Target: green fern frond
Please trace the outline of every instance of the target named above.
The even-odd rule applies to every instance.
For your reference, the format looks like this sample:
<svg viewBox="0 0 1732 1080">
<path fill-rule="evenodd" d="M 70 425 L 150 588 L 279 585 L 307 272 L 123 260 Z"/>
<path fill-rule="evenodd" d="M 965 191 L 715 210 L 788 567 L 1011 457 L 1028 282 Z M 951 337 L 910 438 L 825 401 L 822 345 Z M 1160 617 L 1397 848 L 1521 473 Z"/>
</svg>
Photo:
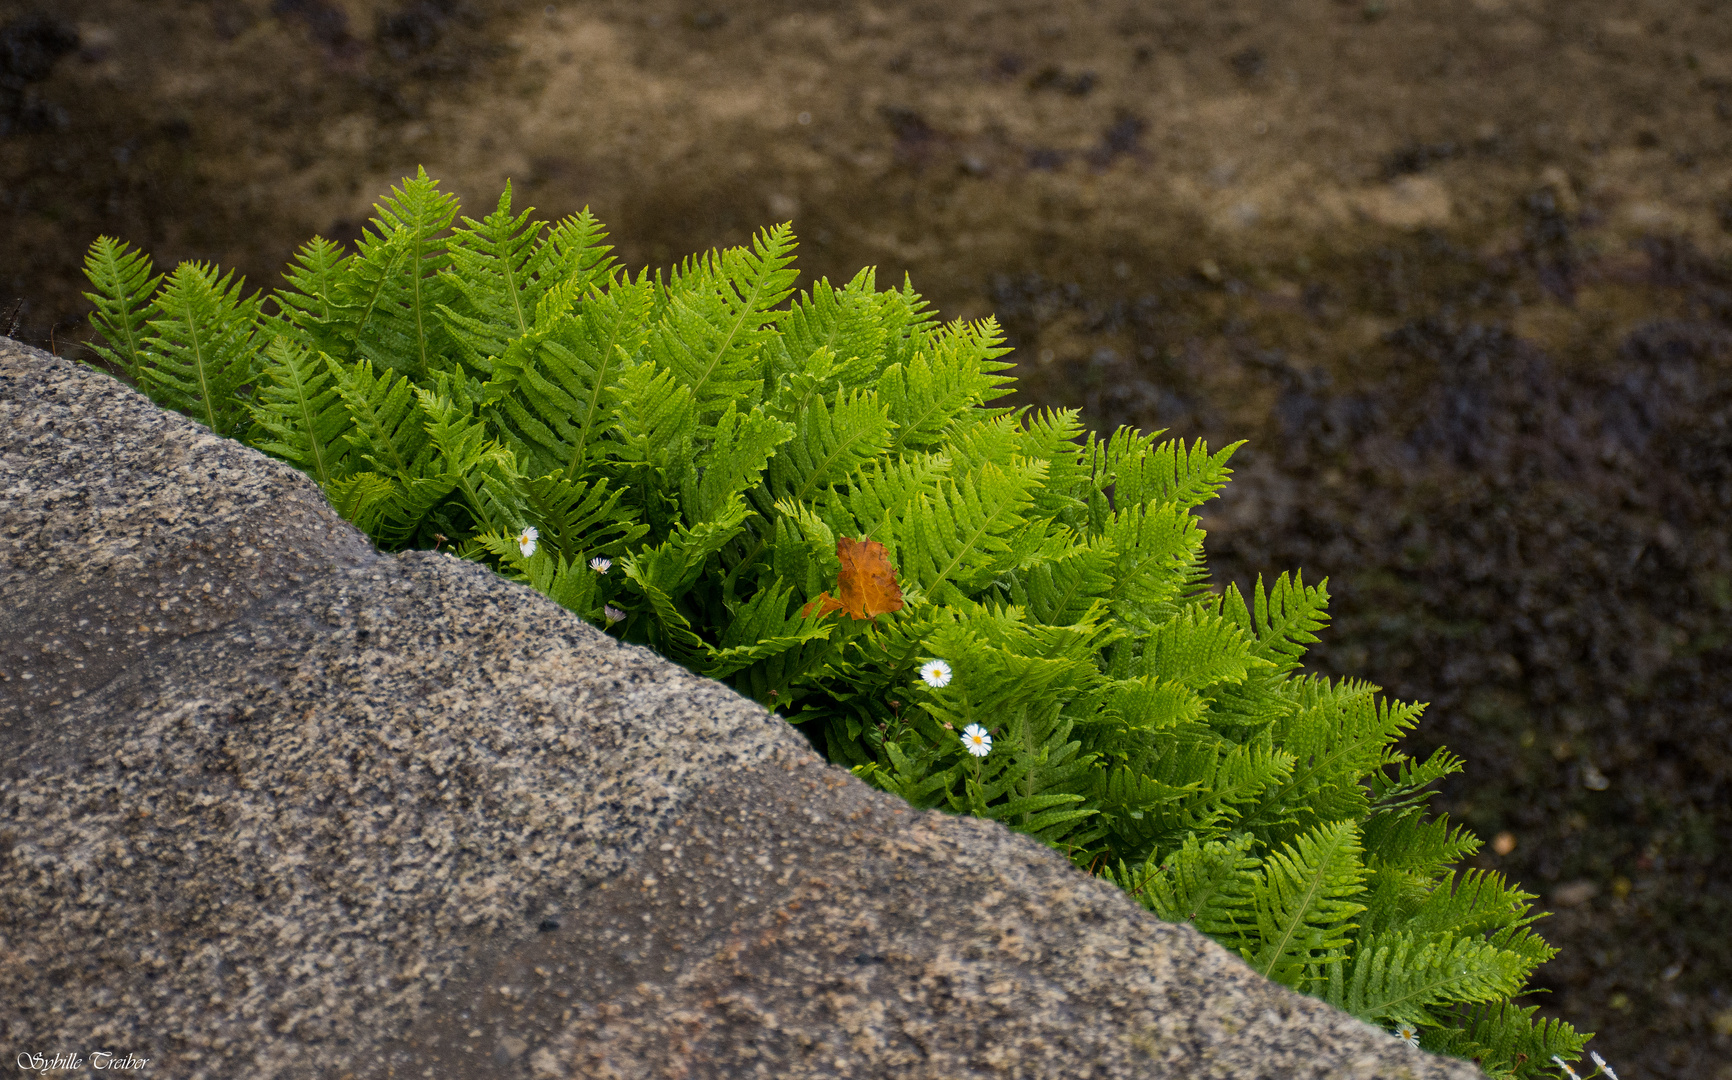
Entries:
<svg viewBox="0 0 1732 1080">
<path fill-rule="evenodd" d="M 375 472 L 402 477 L 424 476 L 435 452 L 425 429 L 426 415 L 408 378 L 388 371 L 375 375 L 372 365 L 364 360 L 346 369 L 332 363 L 338 389 L 354 423 L 347 437 L 352 451 Z"/>
<path fill-rule="evenodd" d="M 1240 946 L 1241 953 L 1257 972 L 1291 987 L 1297 985 L 1310 965 L 1335 962 L 1327 954 L 1347 947 L 1356 924 L 1348 920 L 1366 908 L 1356 900 L 1364 893 L 1357 825 L 1351 820 L 1319 825 L 1265 858 L 1255 901 L 1255 936 Z"/>
<path fill-rule="evenodd" d="M 1243 834 L 1203 843 L 1194 835 L 1185 837 L 1182 844 L 1159 859 L 1152 856 L 1134 875 L 1121 859 L 1116 872 L 1106 868 L 1101 875 L 1123 887 L 1145 907 L 1165 921 L 1192 924 L 1199 930 L 1213 936 L 1233 933 L 1253 917 L 1255 890 L 1259 880 L 1259 860 L 1252 854 L 1253 838 Z"/>
<path fill-rule="evenodd" d="M 538 544 L 527 556 L 518 536 L 488 530 L 463 543 L 461 554 L 465 557 L 478 560 L 484 555 L 491 555 L 505 577 L 525 583 L 596 626 L 607 626 L 603 611 L 602 573 L 580 558 L 568 558 L 550 547 Z"/>
<path fill-rule="evenodd" d="M 945 804 L 948 793 L 960 779 L 967 767 L 950 748 L 926 743 L 910 753 L 900 741 L 886 739 L 883 744 L 884 753 L 890 764 L 888 769 L 876 761 L 851 768 L 855 775 L 879 788 L 903 799 L 917 810 L 931 810 Z"/>
<path fill-rule="evenodd" d="M 1308 677 L 1287 684 L 1287 689 L 1298 708 L 1270 731 L 1275 742 L 1299 760 L 1294 772 L 1245 825 L 1268 841 L 1317 821 L 1364 817 L 1369 802 L 1359 780 L 1378 766 L 1385 746 L 1413 726 L 1422 707 L 1411 703 L 1391 703 L 1377 698 L 1377 688 L 1361 682 Z"/>
<path fill-rule="evenodd" d="M 1401 815 L 1412 809 L 1423 807 L 1434 792 L 1427 790 L 1431 783 L 1463 770 L 1465 764 L 1461 758 L 1440 747 L 1423 764 L 1402 755 L 1389 759 L 1389 763 L 1397 765 L 1397 775 L 1392 778 L 1383 772 L 1382 764 L 1368 776 L 1370 781 L 1371 813 Z"/>
<path fill-rule="evenodd" d="M 1041 648 L 1005 627 L 995 628 L 989 617 L 963 615 L 945 620 L 924 638 L 933 656 L 950 661 L 955 671 L 950 685 L 939 688 L 922 685 L 917 688 L 919 706 L 940 723 L 949 721 L 957 731 L 976 722 L 992 730 L 1017 708 L 1041 701 L 1046 695 L 1070 696 L 1101 679 L 1088 657 L 1079 655 L 1101 631 L 1092 627 L 1065 639 L 1047 638 Z M 1067 629 L 1044 627 L 1029 630 Z"/>
<path fill-rule="evenodd" d="M 1187 510 L 1214 498 L 1229 480 L 1232 472 L 1225 464 L 1244 442 L 1235 443 L 1210 456 L 1203 440 L 1195 440 L 1187 450 L 1183 440 L 1170 440 L 1157 446 L 1154 441 L 1161 433 L 1140 434 L 1129 428 L 1121 428 L 1109 439 L 1098 444 L 1091 438 L 1082 455 L 1091 474 L 1094 489 L 1112 488 L 1113 507 L 1172 504 Z"/>
<path fill-rule="evenodd" d="M 1421 1046 L 1433 1052 L 1475 1060 L 1486 1074 L 1496 1080 L 1516 1080 L 1551 1075 L 1553 1055 L 1569 1061 L 1580 1060 L 1583 1048 L 1594 1033 L 1578 1034 L 1572 1026 L 1560 1019 L 1533 1021 L 1538 1006 L 1522 1008 L 1504 1000 L 1470 1007 L 1451 1017 L 1458 1026 L 1422 1031 Z"/>
<path fill-rule="evenodd" d="M 1418 932 L 1452 932 L 1464 935 L 1492 935 L 1516 930 L 1535 921 L 1540 916 L 1529 914 L 1529 903 L 1535 896 L 1507 884 L 1500 872 L 1469 868 L 1458 876 L 1453 871 L 1430 890 L 1425 899 L 1407 912 L 1402 928 Z"/>
<path fill-rule="evenodd" d="M 1021 592 L 1016 598 L 1040 622 L 1058 625 L 1069 625 L 1081 618 L 1112 592 L 1116 554 L 1110 541 L 1096 539 L 1083 545 L 1075 546 L 1054 558 L 1043 560 L 1017 577 L 1016 586 Z M 1035 513 L 1039 512 L 1038 494 L 1035 501 Z"/>
<path fill-rule="evenodd" d="M 511 205 L 512 187 L 508 181 L 495 210 L 480 222 L 464 216 L 447 240 L 448 265 L 440 272 L 462 303 L 461 313 L 448 303 L 437 307 L 446 329 L 470 366 L 491 368 L 490 360 L 502 354 L 508 342 L 529 333 L 539 300 L 556 281 L 544 273 L 553 249 L 540 241 L 546 223 L 529 220 L 535 209 L 529 208 L 514 216 Z"/>
<path fill-rule="evenodd" d="M 1009 566 L 1010 539 L 1025 523 L 1024 515 L 1032 504 L 1032 490 L 1041 482 L 1044 463 L 1005 470 L 989 463 L 958 481 L 942 479 L 930 494 L 920 493 L 908 507 L 905 520 L 884 523 L 897 545 L 902 573 L 936 602 L 951 602 L 977 590 Z"/>
<path fill-rule="evenodd" d="M 413 387 L 424 420 L 423 426 L 435 459 L 418 470 L 424 475 L 452 478 L 467 510 L 472 530 L 514 530 L 528 515 L 523 496 L 523 479 L 512 453 L 490 437 L 489 429 L 475 414 L 475 399 L 448 373 L 441 373 L 437 392 Z"/>
<path fill-rule="evenodd" d="M 458 211 L 456 197 L 438 190 L 423 168 L 375 206 L 376 215 L 357 243 L 358 252 L 345 266 L 341 297 L 332 320 L 342 323 L 344 336 L 353 343 L 354 358 L 427 380 L 435 371 L 449 366 L 444 357 L 447 338 L 439 317 L 439 305 L 450 303 L 455 290 L 441 274 L 450 264 L 450 255 L 441 237 Z"/>
<path fill-rule="evenodd" d="M 139 389 L 146 390 L 143 371 L 151 359 L 146 345 L 148 323 L 159 310 L 151 298 L 163 279 L 161 275 L 152 276 L 153 263 L 149 256 L 107 236 L 101 236 L 90 245 L 85 262 L 85 275 L 96 291 L 82 294 L 95 306 L 89 317 L 91 325 L 108 344 L 89 346 L 100 357 L 124 371 Z"/>
<path fill-rule="evenodd" d="M 761 353 L 775 336 L 773 326 L 787 314 L 775 309 L 791 293 L 797 272 L 789 268 L 796 243 L 790 227 L 784 224 L 758 233 L 751 249 L 731 248 L 688 263 L 667 289 L 667 305 L 648 344 L 648 355 L 691 391 L 702 419 L 720 412 L 726 402 L 757 403 L 762 391 Z"/>
<path fill-rule="evenodd" d="M 858 474 L 865 464 L 881 456 L 890 440 L 891 426 L 887 409 L 874 393 L 855 390 L 849 394 L 838 390 L 832 399 L 816 398 L 795 413 L 791 440 L 770 464 L 763 497 L 772 500 L 786 499 L 802 506 L 813 502 L 824 489 L 841 484 Z"/>
<path fill-rule="evenodd" d="M 750 508 L 737 496 L 708 519 L 690 526 L 677 526 L 664 542 L 654 547 L 640 549 L 626 559 L 626 577 L 646 590 L 654 589 L 665 595 L 669 602 L 689 591 L 707 565 L 743 528 Z"/>
<path fill-rule="evenodd" d="M 561 472 L 568 480 L 577 478 L 587 464 L 606 454 L 606 441 L 613 430 L 622 401 L 624 372 L 632 367 L 648 336 L 647 314 L 653 299 L 653 287 L 642 274 L 635 282 L 624 278 L 613 279 L 607 291 L 591 291 L 574 312 L 539 309 L 533 332 L 509 345 L 482 391 L 492 420 L 528 459 L 531 472 Z"/>
<path fill-rule="evenodd" d="M 885 543 L 892 563 L 902 568 L 904 561 L 897 545 L 898 523 L 903 522 L 918 500 L 939 498 L 939 487 L 950 471 L 950 460 L 940 455 L 914 455 L 898 460 L 883 458 L 867 462 L 853 478 L 845 491 L 834 487 L 827 490 L 817 511 L 835 535 L 868 536 Z M 903 580 L 907 581 L 908 575 L 904 569 Z"/>
<path fill-rule="evenodd" d="M 559 220 L 551 229 L 546 240 L 546 260 L 539 270 L 544 280 L 565 286 L 573 297 L 580 297 L 613 279 L 615 261 L 611 255 L 612 247 L 601 242 L 608 236 L 601 222 L 585 207 L 581 212 Z"/>
<path fill-rule="evenodd" d="M 1084 458 L 1084 446 L 1078 441 L 1084 433 L 1079 410 L 1058 410 L 1046 409 L 1028 416 L 1023 448 L 1031 458 L 1048 462 L 1047 481 L 1035 496 L 1034 511 L 1037 516 L 1051 518 L 1080 533 L 1085 527 L 1088 494 L 1093 479 Z"/>
<path fill-rule="evenodd" d="M 1209 614 L 1193 607 L 1154 630 L 1145 640 L 1143 655 L 1143 673 L 1152 679 L 1176 682 L 1200 691 L 1222 683 L 1241 683 L 1253 667 L 1271 665 L 1251 654 L 1252 641 L 1242 630 L 1224 617 Z"/>
<path fill-rule="evenodd" d="M 1183 684 L 1147 675 L 1114 680 L 1103 700 L 1103 716 L 1117 721 L 1114 741 L 1136 744 L 1164 737 L 1181 729 L 1196 730 L 1208 705 L 1196 690 Z M 1221 740 L 1211 733 L 1208 739 L 1211 745 L 1219 745 Z"/>
<path fill-rule="evenodd" d="M 355 473 L 334 481 L 326 491 L 335 509 L 373 539 L 382 551 L 396 551 L 411 546 L 424 535 L 423 526 L 431 514 L 451 493 L 456 486 L 455 478 L 445 475 L 403 478 L 367 471 Z"/>
<path fill-rule="evenodd" d="M 344 439 L 352 420 L 336 386 L 336 363 L 323 353 L 314 353 L 309 347 L 278 335 L 264 350 L 264 366 L 254 401 L 249 407 L 254 421 L 261 430 L 251 441 L 256 448 L 283 459 L 309 475 L 324 489 L 347 474 L 343 464 L 349 447 Z"/>
<path fill-rule="evenodd" d="M 765 372 L 767 380 L 773 382 L 783 374 L 801 369 L 807 359 L 821 349 L 827 349 L 835 359 L 824 393 L 832 386 L 851 387 L 870 385 L 878 377 L 888 335 L 875 287 L 873 271 L 866 267 L 841 289 L 832 288 L 827 279 L 818 282 L 792 304 L 781 334 L 785 366 Z"/>
<path fill-rule="evenodd" d="M 699 453 L 682 486 L 682 503 L 687 523 L 697 523 L 712 520 L 746 491 L 757 486 L 773 454 L 780 460 L 777 450 L 796 436 L 796 427 L 768 415 L 758 406 L 747 412 L 737 411 L 731 401 L 718 419 L 713 430 L 713 441 Z"/>
<path fill-rule="evenodd" d="M 892 288 L 875 294 L 879 323 L 885 331 L 885 350 L 880 372 L 894 364 L 905 364 L 915 355 L 927 349 L 938 327 L 937 313 L 929 310 L 929 304 L 913 289 L 910 276 L 906 272 L 901 290 Z"/>
<path fill-rule="evenodd" d="M 1398 870 L 1430 879 L 1443 867 L 1475 854 L 1481 845 L 1479 840 L 1468 833 L 1465 826 L 1458 825 L 1451 829 L 1447 817 L 1428 822 L 1417 820 L 1422 812 L 1415 810 L 1406 815 L 1390 816 L 1372 812 L 1362 825 L 1368 864 Z"/>
<path fill-rule="evenodd" d="M 806 649 L 810 643 L 828 641 L 837 624 L 816 614 L 800 616 L 794 606 L 795 590 L 776 580 L 739 608 L 721 635 L 718 645 L 709 651 L 704 667 L 711 678 L 735 677 L 735 684 L 749 689 L 753 698 L 768 706 L 789 703 L 791 683 L 811 670 L 821 658 L 819 651 Z M 789 653 L 803 653 L 804 663 L 786 664 Z"/>
<path fill-rule="evenodd" d="M 682 558 L 685 552 L 676 549 L 669 558 L 645 560 L 638 558 L 629 559 L 624 566 L 624 576 L 644 602 L 639 611 L 626 611 L 627 619 L 621 634 L 643 633 L 642 639 L 664 654 L 684 662 L 693 662 L 703 655 L 707 644 L 694 630 L 685 612 L 681 611 L 672 593 L 655 582 L 654 576 L 670 562 Z"/>
<path fill-rule="evenodd" d="M 1199 564 L 1203 536 L 1194 515 L 1170 506 L 1129 506 L 1112 514 L 1098 535 L 1109 541 L 1117 555 L 1113 589 L 1108 595 L 1115 615 L 1141 632 L 1147 632 L 1172 617 Z"/>
<path fill-rule="evenodd" d="M 144 344 L 154 363 L 140 369 L 151 398 L 199 420 L 217 434 L 232 438 L 248 418 L 247 400 L 240 391 L 255 379 L 256 347 L 254 341 L 260 297 L 243 298 L 244 279 L 236 280 L 233 270 L 219 278 L 216 266 L 184 261 L 167 279 L 157 296 L 159 317 L 148 321 L 151 331 Z"/>
<path fill-rule="evenodd" d="M 622 558 L 649 529 L 637 520 L 631 507 L 620 505 L 624 490 L 610 490 L 607 478 L 572 483 L 558 474 L 522 480 L 519 487 L 528 518 L 537 527 L 541 542 L 551 552 L 570 560 L 575 565 L 596 558 Z"/>
<path fill-rule="evenodd" d="M 1504 952 L 1484 940 L 1442 932 L 1407 930 L 1361 935 L 1348 962 L 1331 966 L 1322 998 L 1370 1024 L 1432 1024 L 1434 1006 L 1503 1000 L 1520 989 L 1528 968 L 1521 958 Z"/>
<path fill-rule="evenodd" d="M 1007 380 L 993 373 L 1010 365 L 990 362 L 991 358 L 1004 354 L 995 322 L 947 325 L 932 341 L 930 351 L 915 351 L 907 361 L 892 363 L 883 370 L 876 388 L 897 428 L 889 450 L 892 454 L 931 449 L 942 442 L 954 421 L 978 405 L 1009 392 L 1001 388 Z"/>
<path fill-rule="evenodd" d="M 1172 790 L 1188 789 L 1181 797 L 1144 808 L 1140 820 L 1132 813 L 1117 823 L 1122 845 L 1133 851 L 1156 845 L 1168 845 L 1189 832 L 1213 838 L 1231 828 L 1238 832 L 1241 822 L 1270 789 L 1277 788 L 1292 770 L 1293 757 L 1271 747 L 1229 744 L 1187 729 L 1154 762 L 1141 764 L 1146 779 Z"/>
<path fill-rule="evenodd" d="M 279 314 L 272 319 L 271 332 L 291 338 L 313 350 L 321 352 L 343 351 L 345 323 L 339 310 L 349 281 L 348 256 L 340 245 L 316 235 L 299 249 L 283 275 L 289 286 L 275 291 L 273 297 Z"/>
<path fill-rule="evenodd" d="M 390 478 L 371 471 L 361 471 L 331 481 L 325 488 L 325 493 L 340 516 L 353 523 L 370 537 L 377 539 L 381 521 L 398 492 L 398 486 Z"/>
<path fill-rule="evenodd" d="M 809 599 L 828 589 L 837 576 L 840 564 L 836 551 L 836 535 L 818 514 L 808 507 L 785 502 L 776 504 L 773 531 L 770 538 L 770 573 L 791 584 L 800 594 Z"/>
<path fill-rule="evenodd" d="M 1267 594 L 1260 575 L 1254 587 L 1254 610 L 1249 610 L 1236 585 L 1229 585 L 1221 599 L 1222 613 L 1256 636 L 1255 654 L 1274 663 L 1281 672 L 1300 667 L 1306 646 L 1317 641 L 1316 632 L 1327 624 L 1327 579 L 1314 588 L 1304 585 L 1299 574 L 1283 573 Z"/>
<path fill-rule="evenodd" d="M 684 475 L 689 469 L 696 428 L 697 402 L 690 387 L 678 381 L 672 372 L 658 368 L 654 363 L 646 362 L 621 371 L 615 401 L 615 428 L 618 440 L 612 451 L 619 460 L 633 467 L 645 494 L 644 511 L 653 528 L 668 518 L 647 500 L 659 495 L 670 499 L 679 492 Z"/>
</svg>

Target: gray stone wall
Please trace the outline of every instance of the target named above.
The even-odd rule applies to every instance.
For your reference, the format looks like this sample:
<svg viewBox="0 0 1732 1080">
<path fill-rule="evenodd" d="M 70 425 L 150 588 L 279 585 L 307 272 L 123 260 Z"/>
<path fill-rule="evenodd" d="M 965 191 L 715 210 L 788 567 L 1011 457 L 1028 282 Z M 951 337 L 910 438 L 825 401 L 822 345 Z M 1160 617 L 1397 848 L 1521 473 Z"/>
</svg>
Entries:
<svg viewBox="0 0 1732 1080">
<path fill-rule="evenodd" d="M 1189 927 L 1165 924 L 1037 841 L 987 821 L 914 810 L 822 761 L 788 725 L 724 687 L 603 634 L 532 591 L 444 553 L 377 554 L 301 474 L 170 412 L 100 373 L 0 339 L 0 1052 L 79 1055 L 89 1076 L 101 1051 L 148 1061 L 135 1075 L 162 1077 L 820 1077 L 1478 1077 L 1472 1066 L 1424 1054 L 1335 1010 L 1266 981 Z"/>
</svg>

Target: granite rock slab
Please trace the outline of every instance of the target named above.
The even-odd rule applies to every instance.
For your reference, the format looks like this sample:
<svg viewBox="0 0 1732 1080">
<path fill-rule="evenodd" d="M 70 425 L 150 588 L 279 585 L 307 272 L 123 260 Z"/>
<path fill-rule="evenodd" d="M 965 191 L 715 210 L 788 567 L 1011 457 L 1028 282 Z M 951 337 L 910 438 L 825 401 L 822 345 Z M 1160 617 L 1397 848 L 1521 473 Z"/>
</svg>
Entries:
<svg viewBox="0 0 1732 1080">
<path fill-rule="evenodd" d="M 446 553 L 379 554 L 298 471 L 165 410 L 104 373 L 0 339 L 0 1051 L 81 1056 L 84 1065 L 51 1075 L 97 1075 L 94 1054 L 145 1062 L 129 1074 L 165 1078 L 668 1078 L 1307 1077 L 1461 1080 L 1482 1075 L 1469 1064 L 1427 1054 L 1328 1006 L 1267 981 L 1188 926 L 1167 924 L 1039 842 L 988 821 L 917 810 L 825 762 L 793 728 L 727 688 L 602 633 L 529 589 Z"/>
</svg>

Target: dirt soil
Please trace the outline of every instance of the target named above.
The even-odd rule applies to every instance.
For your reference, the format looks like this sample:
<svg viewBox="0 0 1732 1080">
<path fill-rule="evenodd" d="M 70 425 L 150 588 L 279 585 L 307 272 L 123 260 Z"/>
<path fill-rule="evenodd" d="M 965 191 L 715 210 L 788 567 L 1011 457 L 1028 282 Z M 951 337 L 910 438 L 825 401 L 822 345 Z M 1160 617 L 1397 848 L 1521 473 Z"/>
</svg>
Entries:
<svg viewBox="0 0 1732 1080">
<path fill-rule="evenodd" d="M 1408 751 L 1448 745 L 1468 762 L 1436 802 L 1489 841 L 1476 863 L 1511 874 L 1556 914 L 1538 926 L 1563 955 L 1539 971 L 1537 1005 L 1587 1031 L 1624 1079 L 1732 1077 L 1732 112 L 1732 5 L 1722 0 L 1211 0 L 943 3 L 404 0 L 0 0 L 0 331 L 64 353 L 82 353 L 82 252 L 99 232 L 124 237 L 168 265 L 213 259 L 269 286 L 292 249 L 314 233 L 351 241 L 388 185 L 423 164 L 480 217 L 505 183 L 552 218 L 591 206 L 629 264 L 660 264 L 791 217 L 808 275 L 844 278 L 872 263 L 882 285 L 911 278 L 948 318 L 997 314 L 1011 336 L 1026 404 L 1080 406 L 1094 426 L 1139 425 L 1217 444 L 1245 437 L 1237 480 L 1205 516 L 1219 580 L 1294 570 L 1330 581 L 1337 623 L 1313 654 L 1316 671 L 1364 678 L 1431 705 Z"/>
</svg>

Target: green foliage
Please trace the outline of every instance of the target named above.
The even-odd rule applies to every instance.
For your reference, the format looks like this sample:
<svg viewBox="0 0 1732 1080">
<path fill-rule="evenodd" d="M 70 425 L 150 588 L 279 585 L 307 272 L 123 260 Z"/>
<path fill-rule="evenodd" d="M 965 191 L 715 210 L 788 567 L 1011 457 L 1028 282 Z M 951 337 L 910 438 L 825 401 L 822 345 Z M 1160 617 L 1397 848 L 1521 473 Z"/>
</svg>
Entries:
<svg viewBox="0 0 1732 1080">
<path fill-rule="evenodd" d="M 100 237 L 92 246 L 86 260 L 86 274 L 97 292 L 83 294 L 94 306 L 90 322 L 110 345 L 93 347 L 100 357 L 124 371 L 138 385 L 143 385 L 143 369 L 147 364 L 144 340 L 149 319 L 160 309 L 149 299 L 161 281 L 161 275 L 152 277 L 153 261 L 143 253 L 128 251 L 129 246 L 107 237 Z"/>
<path fill-rule="evenodd" d="M 1292 574 L 1249 591 L 1209 587 L 1196 508 L 1221 491 L 1233 451 L 1123 429 L 1101 440 L 1069 412 L 993 408 L 1010 383 L 995 322 L 939 324 L 910 286 L 880 292 L 869 269 L 838 289 L 822 280 L 796 296 L 791 229 L 767 228 L 746 247 L 690 258 L 663 276 L 617 269 L 589 212 L 549 226 L 513 208 L 509 186 L 486 219 L 457 218 L 457 203 L 422 172 L 386 198 L 352 254 L 316 237 L 298 252 L 267 312 L 229 276 L 192 262 L 155 278 L 148 258 L 102 237 L 86 261 L 101 356 L 159 401 L 304 470 L 383 551 L 449 546 L 548 596 L 595 625 L 729 684 L 797 725 L 828 758 L 914 805 L 991 818 L 1060 849 L 1164 919 L 1192 923 L 1266 975 L 1378 1025 L 1412 1025 L 1425 1048 L 1477 1059 L 1493 1076 L 1540 1076 L 1553 1054 L 1577 1057 L 1587 1037 L 1512 1004 L 1553 950 L 1531 932 L 1530 896 L 1489 873 L 1452 871 L 1480 842 L 1426 810 L 1430 784 L 1462 768 L 1446 751 L 1418 763 L 1393 749 L 1422 707 L 1381 699 L 1375 686 L 1299 674 L 1305 650 L 1327 621 L 1327 589 Z M 896 570 L 903 606 L 874 618 L 823 612 L 813 601 L 839 588 L 838 540 L 871 538 Z"/>
</svg>

